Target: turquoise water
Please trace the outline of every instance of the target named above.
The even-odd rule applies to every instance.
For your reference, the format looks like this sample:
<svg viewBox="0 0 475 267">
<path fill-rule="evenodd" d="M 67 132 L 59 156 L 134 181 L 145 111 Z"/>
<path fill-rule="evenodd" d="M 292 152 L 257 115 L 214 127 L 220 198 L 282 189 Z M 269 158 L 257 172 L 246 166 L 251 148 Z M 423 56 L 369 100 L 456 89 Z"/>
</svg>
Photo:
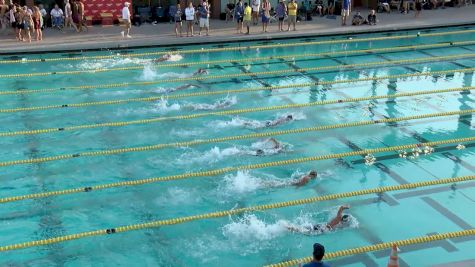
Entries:
<svg viewBox="0 0 475 267">
<path fill-rule="evenodd" d="M 383 64 L 376 67 L 237 77 L 128 86 L 14 95 L 1 95 L 2 109 L 101 101 L 164 95 L 166 91 L 190 82 L 194 87 L 169 94 L 225 90 L 326 81 L 355 79 L 431 71 L 458 70 L 449 74 L 288 89 L 224 95 L 206 96 L 77 108 L 64 108 L 0 114 L 0 133 L 202 113 L 218 106 L 218 110 L 249 108 L 470 86 L 474 86 L 473 73 L 460 70 L 475 67 L 475 59 L 464 55 L 475 54 L 475 45 L 469 45 L 399 52 L 300 58 L 281 60 L 277 57 L 287 55 L 469 41 L 475 40 L 475 33 L 382 41 L 360 42 L 221 52 L 184 54 L 162 64 L 150 64 L 150 58 L 119 57 L 115 58 L 0 65 L 1 74 L 49 72 L 144 65 L 144 69 L 136 70 L 0 79 L 0 90 L 5 91 L 162 80 L 188 77 L 199 68 L 206 68 L 210 75 L 240 74 L 245 71 L 258 72 L 442 56 L 462 55 L 454 59 L 410 64 Z M 0 265 L 27 266 L 65 265 L 70 266 L 258 266 L 310 255 L 313 242 L 321 242 L 331 251 L 420 236 L 472 228 L 475 224 L 475 184 L 468 182 L 451 189 L 450 185 L 418 189 L 421 194 L 405 195 L 400 191 L 387 193 L 382 201 L 372 195 L 284 208 L 83 239 L 1 253 Z M 369 188 L 468 175 L 475 173 L 475 154 L 472 146 L 457 151 L 454 145 L 437 148 L 434 153 L 413 159 L 398 158 L 396 153 L 375 154 L 378 163 L 367 167 L 360 156 L 259 169 L 214 176 L 193 178 L 1 204 L 0 211 L 0 246 L 70 234 L 165 219 Z M 277 140 L 285 145 L 284 152 L 275 154 L 260 138 L 95 157 L 83 157 L 40 163 L 1 167 L 0 197 L 4 197 L 81 187 L 296 158 L 352 151 L 349 142 L 361 148 L 373 148 L 474 136 L 474 123 L 471 114 L 401 122 L 396 125 L 383 124 L 277 136 Z M 335 104 L 292 109 L 246 113 L 235 116 L 210 116 L 186 120 L 170 120 L 146 124 L 65 131 L 44 134 L 1 137 L 0 162 L 84 152 L 231 136 L 349 122 L 471 109 L 475 109 L 474 94 L 457 92 L 440 94 Z M 401 259 L 409 266 L 424 266 L 472 259 L 475 243 L 472 239 L 455 239 L 402 249 Z M 301 227 L 329 220 L 340 204 L 350 204 L 352 219 L 349 227 L 321 235 L 305 235 L 286 232 L 284 224 L 292 224 Z M 63 54 L 17 55 L 25 59 L 105 55 L 143 52 L 223 47 L 233 47 L 240 44 L 229 44 Z M 364 256 L 336 259 L 334 265 L 385 265 L 387 260 L 386 254 L 370 253 Z M 163 64 L 246 58 L 276 56 L 268 61 L 181 67 L 167 67 Z M 320 173 L 317 180 L 299 188 L 289 185 L 289 181 L 313 169 Z M 272 128 L 251 127 L 292 113 L 295 120 Z M 329 40 L 347 40 L 350 36 L 326 37 L 269 41 L 264 44 Z M 353 35 L 352 39 L 411 34 L 416 32 L 396 32 L 385 34 Z M 475 27 L 452 27 L 427 32 L 456 31 Z M 260 147 L 266 154 L 260 157 L 252 155 Z M 263 43 L 240 43 L 243 47 Z M 252 126 L 242 125 L 245 120 Z"/>
</svg>

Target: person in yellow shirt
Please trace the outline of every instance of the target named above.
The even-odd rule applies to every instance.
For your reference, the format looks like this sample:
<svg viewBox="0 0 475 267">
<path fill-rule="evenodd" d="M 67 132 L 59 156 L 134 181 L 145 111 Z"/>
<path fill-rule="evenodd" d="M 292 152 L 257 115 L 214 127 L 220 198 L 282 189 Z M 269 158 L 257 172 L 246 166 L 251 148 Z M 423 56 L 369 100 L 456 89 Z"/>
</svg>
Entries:
<svg viewBox="0 0 475 267">
<path fill-rule="evenodd" d="M 296 31 L 296 26 L 297 14 L 298 6 L 295 0 L 291 0 L 291 2 L 289 3 L 287 8 L 288 12 L 288 30 L 286 31 L 290 31 L 290 25 L 293 24 L 293 30 Z"/>
<path fill-rule="evenodd" d="M 246 34 L 250 35 L 250 26 L 252 22 L 251 20 L 253 19 L 251 18 L 252 12 L 252 8 L 247 4 L 249 3 L 245 3 L 244 6 L 244 13 L 243 22 L 244 24 L 247 28 L 247 32 Z"/>
</svg>

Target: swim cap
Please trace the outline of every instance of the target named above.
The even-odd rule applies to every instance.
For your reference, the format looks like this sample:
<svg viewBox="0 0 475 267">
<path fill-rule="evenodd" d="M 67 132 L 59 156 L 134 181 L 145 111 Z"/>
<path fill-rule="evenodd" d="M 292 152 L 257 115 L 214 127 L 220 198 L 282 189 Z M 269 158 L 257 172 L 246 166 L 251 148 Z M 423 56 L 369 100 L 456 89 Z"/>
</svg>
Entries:
<svg viewBox="0 0 475 267">
<path fill-rule="evenodd" d="M 313 255 L 316 260 L 321 260 L 323 257 L 325 253 L 325 249 L 324 246 L 318 243 L 315 243 L 313 246 Z"/>
</svg>

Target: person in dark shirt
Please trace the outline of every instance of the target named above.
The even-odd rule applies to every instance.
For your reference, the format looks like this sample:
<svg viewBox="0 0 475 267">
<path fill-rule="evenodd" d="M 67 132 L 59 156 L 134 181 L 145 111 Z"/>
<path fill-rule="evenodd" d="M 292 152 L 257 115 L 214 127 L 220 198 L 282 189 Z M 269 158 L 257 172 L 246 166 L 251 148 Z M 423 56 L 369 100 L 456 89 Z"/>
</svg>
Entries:
<svg viewBox="0 0 475 267">
<path fill-rule="evenodd" d="M 318 243 L 315 243 L 313 246 L 313 260 L 310 262 L 304 265 L 302 266 L 304 267 L 328 267 L 330 266 L 322 261 L 325 253 L 325 249 L 324 246 Z M 299 267 L 300 267 L 303 265 L 299 264 Z"/>
<path fill-rule="evenodd" d="M 376 25 L 377 20 L 376 19 L 375 10 L 371 10 L 368 16 L 367 23 L 370 25 Z"/>
<path fill-rule="evenodd" d="M 364 18 L 362 17 L 360 12 L 358 11 L 354 16 L 352 20 L 352 25 L 357 26 L 362 25 L 364 22 Z"/>
</svg>

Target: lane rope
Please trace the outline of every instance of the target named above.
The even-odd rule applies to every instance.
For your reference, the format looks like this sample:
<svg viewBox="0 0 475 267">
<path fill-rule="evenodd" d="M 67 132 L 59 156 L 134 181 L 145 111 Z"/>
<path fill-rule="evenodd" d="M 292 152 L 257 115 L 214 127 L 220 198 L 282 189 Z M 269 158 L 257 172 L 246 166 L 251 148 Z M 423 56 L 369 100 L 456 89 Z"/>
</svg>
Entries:
<svg viewBox="0 0 475 267">
<path fill-rule="evenodd" d="M 170 67 L 186 67 L 198 65 L 211 65 L 227 63 L 231 63 L 264 61 L 278 59 L 289 59 L 319 57 L 331 55 L 338 55 L 342 54 L 345 55 L 363 53 L 392 52 L 395 51 L 418 50 L 422 50 L 430 48 L 440 48 L 475 44 L 475 41 L 466 41 L 462 42 L 455 42 L 436 44 L 413 46 L 409 46 L 386 48 L 374 49 L 354 50 L 333 52 L 309 53 L 289 55 L 279 56 L 255 57 L 235 59 L 204 61 L 181 63 L 175 63 L 157 64 L 157 68 Z M 31 77 L 41 76 L 60 75 L 94 74 L 117 71 L 138 70 L 142 70 L 148 66 L 142 64 L 139 66 L 133 66 L 109 68 L 99 68 L 84 70 L 60 71 L 55 71 L 31 73 L 7 74 L 0 74 L 0 78 L 8 78 Z"/>
<path fill-rule="evenodd" d="M 406 190 L 437 185 L 452 184 L 459 182 L 463 182 L 475 180 L 475 175 L 470 176 L 466 176 L 418 182 L 391 186 L 387 186 L 341 193 L 332 194 L 282 202 L 259 205 L 196 215 L 148 222 L 144 223 L 128 225 L 73 234 L 38 240 L 14 244 L 10 245 L 0 246 L 0 252 L 40 246 L 80 239 L 88 237 L 105 235 L 165 226 L 181 224 L 193 221 L 217 218 L 249 212 L 261 211 L 293 206 L 299 206 L 307 204 L 332 200 L 349 198 L 359 196 L 402 190 Z M 288 266 L 297 264 L 303 260 L 307 260 L 307 258 L 295 260 L 279 264 L 291 264 L 289 265 L 275 265 L 278 266 Z M 334 255 L 335 257 L 339 256 L 350 255 L 341 252 L 336 254 L 328 253 L 326 259 L 330 258 Z M 350 252 L 358 253 L 362 253 L 364 250 L 350 250 Z M 399 243 L 403 245 L 411 244 L 409 241 Z M 452 233 L 451 238 L 460 236 Z M 475 234 L 475 230 L 472 230 L 469 234 Z M 429 238 L 435 238 L 436 235 L 427 237 Z M 385 248 L 385 246 L 378 245 L 377 247 Z"/>
<path fill-rule="evenodd" d="M 357 39 L 331 40 L 307 42 L 273 44 L 269 45 L 255 45 L 231 47 L 200 49 L 194 49 L 179 51 L 176 51 L 182 54 L 206 53 L 217 52 L 242 51 L 246 50 L 259 49 L 281 48 L 299 46 L 309 46 L 327 44 L 354 43 L 361 42 L 406 39 L 452 35 L 458 35 L 467 34 L 475 32 L 475 28 L 474 30 L 463 30 L 435 33 L 431 33 L 411 34 L 395 36 L 375 37 Z M 127 54 L 123 54 L 117 53 L 113 55 L 92 56 L 74 57 L 63 57 L 49 58 L 29 59 L 7 60 L 0 60 L 0 64 L 28 63 L 33 62 L 44 62 L 67 61 L 75 61 L 95 59 L 107 59 L 125 57 L 140 57 L 160 55 L 171 54 L 176 53 L 173 51 L 158 51 L 156 52 L 135 53 Z"/>
<path fill-rule="evenodd" d="M 139 98 L 133 98 L 113 100 L 99 101 L 86 102 L 80 103 L 65 103 L 52 105 L 28 107 L 16 108 L 0 109 L 0 113 L 10 113 L 28 111 L 42 110 L 53 109 L 59 109 L 67 107 L 72 107 L 79 108 L 91 106 L 104 105 L 116 105 L 133 102 L 147 102 L 159 100 L 168 95 L 163 93 L 162 95 L 158 96 Z M 346 65 L 340 65 L 320 67 L 319 68 L 329 69 L 332 68 L 344 68 L 342 69 L 350 68 L 354 68 L 371 65 L 373 66 L 380 65 L 386 65 L 387 62 L 373 62 L 371 63 L 356 64 Z M 398 64 L 403 61 L 407 61 L 406 59 L 401 61 L 395 61 L 389 62 L 392 64 Z M 301 84 L 291 84 L 294 88 Z M 415 59 L 414 62 L 420 62 L 419 59 Z M 23 91 L 13 91 L 20 94 Z M 421 61 L 425 62 L 428 58 L 425 58 Z M 8 93 L 12 91 L 3 91 Z M 209 91 L 205 93 L 211 93 Z M 475 56 L 475 54 L 472 55 Z"/>
<path fill-rule="evenodd" d="M 204 77 L 192 77 L 190 78 L 182 78 L 142 82 L 117 83 L 113 84 L 86 85 L 78 86 L 73 86 L 58 88 L 30 89 L 20 90 L 0 91 L 0 95 L 21 95 L 39 93 L 52 93 L 70 90 L 104 89 L 132 86 L 138 86 L 153 85 L 168 82 L 180 82 L 185 81 L 188 79 L 200 80 Z M 306 86 L 331 85 L 337 84 L 370 81 L 375 81 L 389 79 L 394 79 L 425 76 L 432 75 L 440 75 L 456 73 L 457 72 L 466 73 L 475 71 L 475 68 L 464 68 L 460 69 L 456 69 L 440 71 L 411 73 L 396 75 L 392 75 L 342 80 L 322 81 L 299 84 Z M 251 88 L 246 88 L 230 90 L 218 91 L 220 93 L 208 92 L 198 92 L 187 94 L 189 96 L 196 96 L 220 94 L 226 93 L 249 92 L 289 88 L 294 88 L 296 85 L 287 85 L 283 86 L 270 86 Z M 250 74 L 245 74 L 250 76 L 262 74 L 268 74 L 271 72 L 258 72 Z M 168 95 L 167 98 L 173 98 L 175 95 Z M 227 75 L 221 75 L 218 77 L 226 78 Z M 306 72 L 302 69 L 299 69 L 300 72 Z M 288 70 L 282 70 L 284 71 L 295 72 Z"/>
<path fill-rule="evenodd" d="M 388 242 L 354 248 L 337 251 L 335 252 L 325 253 L 324 259 L 326 260 L 370 252 L 383 250 L 391 248 L 394 244 L 400 247 L 417 244 L 426 243 L 447 239 L 451 239 L 456 238 L 475 235 L 475 228 L 472 229 L 429 235 L 406 239 Z M 279 263 L 267 265 L 264 267 L 286 267 L 295 266 L 301 263 L 306 263 L 312 261 L 314 257 L 304 257 L 306 258 L 296 259 Z"/>
<path fill-rule="evenodd" d="M 179 120 L 192 119 L 210 116 L 222 116 L 258 112 L 276 110 L 307 107 L 341 103 L 357 102 L 390 98 L 394 98 L 425 95 L 434 94 L 463 91 L 470 91 L 475 89 L 475 87 L 464 87 L 460 88 L 454 88 L 415 92 L 409 93 L 400 93 L 389 95 L 375 96 L 355 98 L 348 98 L 333 100 L 318 101 L 301 104 L 290 104 L 284 105 L 263 107 L 222 111 L 201 113 L 187 115 L 155 117 L 157 118 L 145 119 L 128 121 L 108 122 L 92 124 L 88 124 L 65 127 L 48 128 L 31 130 L 7 132 L 0 132 L 0 137 L 6 137 L 22 135 L 33 135 L 51 133 L 89 129 L 108 127 L 123 127 L 133 125 L 155 123 L 170 120 Z M 435 113 L 438 114 L 445 114 L 442 116 L 448 116 L 451 114 L 465 114 L 470 112 L 468 111 L 455 111 L 457 112 L 441 113 Z"/>
<path fill-rule="evenodd" d="M 299 158 L 255 164 L 244 165 L 197 172 L 191 172 L 168 176 L 156 177 L 125 181 L 75 188 L 22 195 L 0 198 L 0 203 L 14 202 L 29 199 L 33 199 L 44 198 L 53 196 L 64 195 L 102 190 L 121 187 L 132 186 L 161 182 L 178 180 L 201 177 L 215 176 L 231 172 L 243 170 L 249 170 L 288 165 L 314 161 L 318 161 L 371 154 L 404 150 L 411 149 L 423 146 L 434 146 L 450 144 L 459 144 L 474 141 L 475 137 L 460 138 L 444 140 L 424 143 L 420 143 L 386 147 L 339 153 L 310 157 Z"/>
</svg>

